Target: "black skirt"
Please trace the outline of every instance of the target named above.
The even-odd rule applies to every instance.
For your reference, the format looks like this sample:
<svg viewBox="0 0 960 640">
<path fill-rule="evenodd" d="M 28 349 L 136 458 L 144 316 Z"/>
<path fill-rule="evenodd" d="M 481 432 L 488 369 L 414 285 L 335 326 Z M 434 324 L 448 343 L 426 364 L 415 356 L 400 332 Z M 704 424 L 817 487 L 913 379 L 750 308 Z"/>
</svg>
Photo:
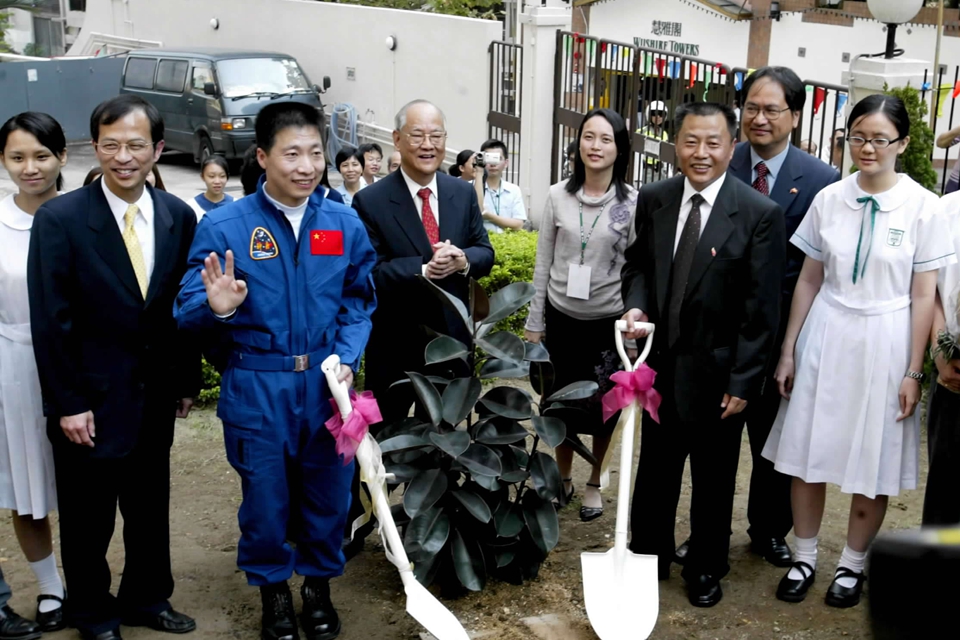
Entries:
<svg viewBox="0 0 960 640">
<path fill-rule="evenodd" d="M 592 435 L 611 435 L 619 418 L 619 412 L 603 423 L 601 397 L 614 386 L 609 376 L 623 368 L 616 348 L 614 324 L 623 315 L 587 320 L 581 320 L 568 316 L 554 307 L 548 299 L 546 303 L 544 344 L 548 351 L 555 373 L 554 392 L 572 383 L 580 381 L 593 381 L 598 383 L 600 389 L 593 397 L 578 401 L 563 401 L 564 405 L 581 409 L 587 413 L 576 413 L 581 418 L 574 422 L 566 419 L 568 432 Z"/>
</svg>

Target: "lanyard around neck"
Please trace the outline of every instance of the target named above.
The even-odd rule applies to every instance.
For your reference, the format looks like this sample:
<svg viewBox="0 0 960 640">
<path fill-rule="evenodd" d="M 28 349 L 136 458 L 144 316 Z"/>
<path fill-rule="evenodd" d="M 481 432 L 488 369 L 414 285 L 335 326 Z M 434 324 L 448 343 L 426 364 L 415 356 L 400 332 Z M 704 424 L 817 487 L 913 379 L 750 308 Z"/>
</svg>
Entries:
<svg viewBox="0 0 960 640">
<path fill-rule="evenodd" d="M 579 202 L 580 236 L 581 244 L 579 265 L 583 267 L 585 254 L 585 249 L 601 216 L 602 216 L 607 203 L 605 203 L 601 206 L 600 211 L 596 217 L 588 232 L 585 232 L 583 221 L 583 203 Z"/>
</svg>

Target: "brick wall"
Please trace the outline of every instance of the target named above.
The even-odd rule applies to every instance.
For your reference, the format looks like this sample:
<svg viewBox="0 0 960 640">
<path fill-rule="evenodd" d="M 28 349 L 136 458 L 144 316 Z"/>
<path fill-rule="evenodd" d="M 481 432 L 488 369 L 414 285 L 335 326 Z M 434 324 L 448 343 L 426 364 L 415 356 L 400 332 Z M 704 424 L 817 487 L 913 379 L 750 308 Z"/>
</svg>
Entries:
<svg viewBox="0 0 960 640">
<path fill-rule="evenodd" d="M 771 20 L 753 20 L 750 25 L 747 61 L 748 68 L 759 68 L 768 65 L 772 24 Z M 752 7 L 755 16 L 764 15 L 769 15 L 771 0 L 753 0 Z"/>
<path fill-rule="evenodd" d="M 866 19 L 873 19 L 866 2 L 845 2 L 842 10 L 821 9 L 817 11 L 810 11 L 803 16 L 803 22 L 853 27 L 856 18 L 848 15 Z M 948 36 L 960 37 L 960 9 L 946 9 L 944 13 L 944 34 Z M 809 10 L 817 7 L 817 0 L 780 0 L 781 10 L 785 12 Z M 934 7 L 923 7 L 910 24 L 936 25 L 938 18 L 938 9 Z M 755 15 L 763 15 L 758 13 L 755 8 Z"/>
</svg>

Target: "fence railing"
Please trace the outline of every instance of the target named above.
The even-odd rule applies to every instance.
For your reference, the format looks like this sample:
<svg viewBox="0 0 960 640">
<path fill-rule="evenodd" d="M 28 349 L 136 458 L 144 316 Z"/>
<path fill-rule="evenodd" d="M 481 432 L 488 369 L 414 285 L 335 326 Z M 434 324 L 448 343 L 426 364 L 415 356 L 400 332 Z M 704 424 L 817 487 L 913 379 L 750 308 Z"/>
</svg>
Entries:
<svg viewBox="0 0 960 640">
<path fill-rule="evenodd" d="M 960 136 L 954 135 L 951 140 L 947 134 L 955 128 L 956 98 L 951 100 L 947 109 L 946 100 L 955 94 L 955 89 L 960 81 L 960 66 L 955 67 L 951 74 L 944 64 L 935 75 L 929 70 L 925 71 L 923 85 L 921 89 L 921 100 L 928 101 L 932 114 L 932 126 L 935 136 L 935 142 L 931 154 L 931 160 L 935 165 L 942 161 L 942 175 L 938 183 L 941 194 L 956 190 L 956 183 L 951 183 L 950 176 L 952 172 L 951 153 L 955 150 L 960 150 Z M 946 148 L 940 148 L 936 141 L 941 135 L 946 138 Z M 938 129 L 943 131 L 940 136 L 936 136 Z M 954 159 L 953 163 L 960 162 L 960 159 Z M 936 76 L 936 81 L 931 80 Z"/>
<path fill-rule="evenodd" d="M 520 184 L 521 111 L 522 107 L 522 46 L 505 42 L 492 42 L 489 47 L 490 65 L 490 82 L 488 124 L 488 138 L 501 140 L 506 146 L 510 163 L 503 175 L 504 179 L 515 184 Z"/>
</svg>

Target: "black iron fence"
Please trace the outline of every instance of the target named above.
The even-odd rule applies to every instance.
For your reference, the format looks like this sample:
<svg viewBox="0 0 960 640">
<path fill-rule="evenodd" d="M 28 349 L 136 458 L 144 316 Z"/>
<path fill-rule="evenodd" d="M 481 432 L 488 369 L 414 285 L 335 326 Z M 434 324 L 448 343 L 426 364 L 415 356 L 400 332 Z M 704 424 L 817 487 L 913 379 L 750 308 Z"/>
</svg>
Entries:
<svg viewBox="0 0 960 640">
<path fill-rule="evenodd" d="M 936 137 L 934 146 L 931 153 L 931 160 L 936 168 L 943 171 L 937 184 L 942 194 L 957 190 L 956 175 L 951 181 L 951 175 L 960 155 L 960 127 L 956 126 L 955 116 L 958 93 L 956 88 L 960 82 L 960 66 L 955 67 L 951 73 L 944 64 L 935 75 L 929 69 L 925 73 L 921 93 L 921 99 L 928 102 L 932 113 L 932 127 L 934 132 L 941 131 L 940 135 Z"/>
<path fill-rule="evenodd" d="M 490 67 L 490 85 L 488 119 L 488 138 L 501 140 L 506 145 L 510 162 L 502 178 L 519 185 L 520 175 L 521 107 L 522 57 L 522 46 L 505 42 L 495 41 L 489 45 Z"/>
</svg>

